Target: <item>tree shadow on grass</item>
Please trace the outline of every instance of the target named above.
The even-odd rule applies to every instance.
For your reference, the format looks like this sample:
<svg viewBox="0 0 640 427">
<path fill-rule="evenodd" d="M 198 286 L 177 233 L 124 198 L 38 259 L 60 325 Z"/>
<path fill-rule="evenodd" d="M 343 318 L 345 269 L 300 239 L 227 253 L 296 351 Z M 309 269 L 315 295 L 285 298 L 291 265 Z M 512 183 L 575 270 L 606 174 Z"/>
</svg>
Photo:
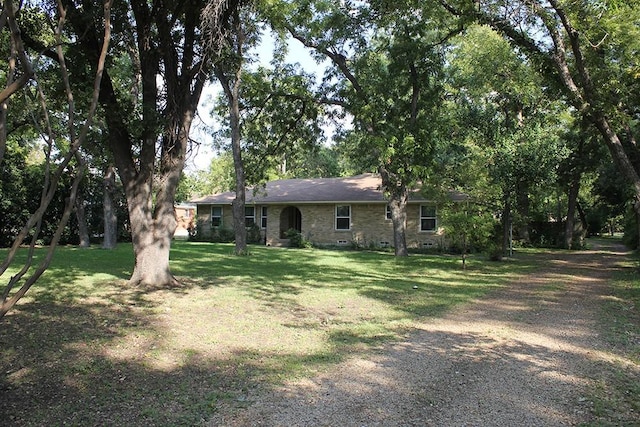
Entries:
<svg viewBox="0 0 640 427">
<path fill-rule="evenodd" d="M 115 303 L 111 305 L 87 303 L 72 306 L 47 302 L 24 304 L 5 318 L 0 329 L 0 410 L 7 425 L 21 426 L 40 425 L 126 425 L 137 426 L 160 425 L 202 425 L 222 406 L 244 407 L 250 390 L 259 386 L 265 379 L 279 376 L 283 365 L 288 367 L 285 375 L 317 365 L 337 362 L 334 353 L 301 355 L 282 352 L 263 352 L 240 350 L 220 355 L 208 354 L 198 349 L 186 349 L 177 356 L 181 360 L 161 360 L 155 350 L 163 345 L 164 326 L 146 309 L 140 310 L 133 299 L 130 305 Z M 122 343 L 129 343 L 130 347 L 122 347 Z"/>
<path fill-rule="evenodd" d="M 343 252 L 346 263 L 319 265 L 314 257 L 302 252 L 290 251 L 274 253 L 262 248 L 251 257 L 227 259 L 225 253 L 209 254 L 211 250 L 226 250 L 203 245 L 200 254 L 188 247 L 178 247 L 175 254 L 176 270 L 184 279 L 182 287 L 174 289 L 133 289 L 113 283 L 102 290 L 99 297 L 77 298 L 69 288 L 70 296 L 59 299 L 54 282 L 44 285 L 43 293 L 34 294 L 35 301 L 22 304 L 4 319 L 0 331 L 0 413 L 6 414 L 13 425 L 69 424 L 82 425 L 198 425 L 225 408 L 242 408 L 252 403 L 251 398 L 276 381 L 340 362 L 344 358 L 399 338 L 395 332 L 380 325 L 358 328 L 351 324 L 323 324 L 321 318 L 331 312 L 313 312 L 291 298 L 306 289 L 319 289 L 335 280 L 371 300 L 384 302 L 413 317 L 441 314 L 449 305 L 444 301 L 459 298 L 458 302 L 468 299 L 473 288 L 493 288 L 492 275 L 503 266 L 472 269 L 466 273 L 469 289 L 452 285 L 447 275 L 431 278 L 429 286 L 413 290 L 413 284 L 430 269 L 448 270 L 448 261 L 426 257 L 407 261 L 415 278 L 400 275 L 404 269 L 382 271 L 374 256 Z M 287 330 L 324 328 L 329 349 L 311 351 L 306 354 L 288 350 L 234 348 L 231 352 L 211 354 L 198 348 L 180 348 L 180 354 L 172 353 L 173 360 L 160 360 L 157 348 L 163 345 L 163 337 L 171 328 L 158 312 L 163 299 L 190 296 L 190 291 L 205 291 L 236 284 L 245 293 L 274 309 L 288 308 L 300 315 L 285 317 Z M 446 342 L 457 342 L 461 352 L 471 354 L 463 336 L 439 335 L 434 343 L 408 349 L 405 356 L 419 358 L 448 353 Z M 349 274 L 349 264 L 357 262 L 365 266 L 357 272 L 361 276 L 345 283 L 344 276 Z M 547 357 L 544 349 L 523 349 Z M 226 327 L 201 318 L 211 328 Z M 408 385 L 421 385 L 417 377 L 406 381 Z M 469 367 L 480 359 L 463 359 Z M 522 352 L 514 349 L 512 362 Z M 423 404 L 429 396 L 423 395 L 417 402 Z M 241 306 L 236 316 L 244 315 Z M 353 398 L 364 398 L 353 392 Z M 477 341 L 483 337 L 468 337 Z"/>
</svg>

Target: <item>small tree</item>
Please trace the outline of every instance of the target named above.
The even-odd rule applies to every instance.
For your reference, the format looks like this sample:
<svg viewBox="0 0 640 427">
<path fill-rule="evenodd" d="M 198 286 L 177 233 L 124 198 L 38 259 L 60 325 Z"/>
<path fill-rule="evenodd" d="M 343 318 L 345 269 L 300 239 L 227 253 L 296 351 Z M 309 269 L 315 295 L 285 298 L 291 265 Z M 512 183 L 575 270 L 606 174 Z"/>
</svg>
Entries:
<svg viewBox="0 0 640 427">
<path fill-rule="evenodd" d="M 489 249 L 493 232 L 496 222 L 490 214 L 483 212 L 482 207 L 469 203 L 454 203 L 444 207 L 441 211 L 443 215 L 443 219 L 445 234 L 451 241 L 455 245 L 460 247 L 463 270 L 466 269 L 466 261 L 468 253 L 473 250 L 484 250 Z"/>
<path fill-rule="evenodd" d="M 0 319 L 20 300 L 50 265 L 56 247 L 66 227 L 72 212 L 78 190 L 86 168 L 78 151 L 86 139 L 97 109 L 100 90 L 111 33 L 111 0 L 106 0 L 102 6 L 101 19 L 104 24 L 104 32 L 101 36 L 102 42 L 95 45 L 95 72 L 91 94 L 83 123 L 76 115 L 77 111 L 64 51 L 66 15 L 62 10 L 57 25 L 49 36 L 54 40 L 55 48 L 50 51 L 53 67 L 57 69 L 67 102 L 66 115 L 61 114 L 67 127 L 65 138 L 60 137 L 53 125 L 54 115 L 49 113 L 50 106 L 44 92 L 47 87 L 36 78 L 33 86 L 39 108 L 39 118 L 33 125 L 41 133 L 40 137 L 45 141 L 44 183 L 38 208 L 30 216 L 16 236 L 6 257 L 0 265 L 0 277 L 11 267 L 17 264 L 16 255 L 19 248 L 31 235 L 27 259 L 17 273 L 11 276 L 2 290 L 2 296 L 0 302 Z M 64 176 L 72 175 L 72 181 L 64 209 L 60 216 L 46 255 L 34 270 L 30 270 L 34 261 L 34 248 L 42 229 L 43 217 L 55 195 L 58 184 Z M 31 62 L 25 49 L 15 19 L 12 2 L 4 2 L 2 15 L 3 21 L 10 25 L 12 37 L 12 55 L 19 57 L 28 81 L 32 75 Z M 23 80 L 9 81 L 5 90 L 7 98 L 0 97 L 3 103 L 3 111 L 7 106 L 6 101 L 15 91 L 7 90 Z M 0 128 L 6 129 L 7 113 L 0 114 Z M 2 141 L 2 153 L 5 149 L 6 134 L 3 130 L 0 137 Z M 16 70 L 12 68 L 8 74 L 12 76 Z M 21 83 L 15 89 L 16 91 L 25 83 Z"/>
</svg>

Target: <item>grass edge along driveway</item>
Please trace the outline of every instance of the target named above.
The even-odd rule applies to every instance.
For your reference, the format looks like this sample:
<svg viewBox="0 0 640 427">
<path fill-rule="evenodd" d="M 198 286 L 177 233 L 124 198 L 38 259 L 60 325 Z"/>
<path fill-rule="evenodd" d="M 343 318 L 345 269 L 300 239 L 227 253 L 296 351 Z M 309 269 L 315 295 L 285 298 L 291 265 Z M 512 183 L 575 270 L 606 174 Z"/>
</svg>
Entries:
<svg viewBox="0 0 640 427">
<path fill-rule="evenodd" d="M 60 248 L 50 270 L 3 323 L 0 335 L 2 376 L 0 409 L 15 425 L 33 425 L 45 422 L 77 424 L 190 425 L 201 423 L 223 403 L 243 406 L 248 391 L 321 370 L 354 352 L 371 351 L 386 341 L 398 339 L 423 317 L 435 316 L 507 283 L 533 268 L 524 256 L 497 264 L 475 258 L 464 272 L 457 257 L 416 255 L 399 260 L 388 253 L 315 250 L 298 250 L 252 247 L 250 257 L 233 257 L 230 245 L 175 242 L 172 251 L 172 268 L 183 284 L 175 289 L 138 289 L 125 286 L 133 258 L 129 245 L 121 245 L 115 250 Z"/>
</svg>

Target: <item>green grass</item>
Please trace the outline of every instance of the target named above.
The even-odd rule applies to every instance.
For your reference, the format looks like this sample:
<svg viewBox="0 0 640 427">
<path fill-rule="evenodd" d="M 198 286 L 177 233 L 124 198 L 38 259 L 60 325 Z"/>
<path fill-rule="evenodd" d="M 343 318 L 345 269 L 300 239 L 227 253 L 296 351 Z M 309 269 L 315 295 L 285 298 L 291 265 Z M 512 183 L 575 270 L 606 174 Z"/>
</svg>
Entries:
<svg viewBox="0 0 640 427">
<path fill-rule="evenodd" d="M 638 275 L 639 263 L 637 255 L 619 264 L 611 284 L 613 293 L 603 303 L 601 323 L 603 335 L 618 354 L 624 355 L 627 359 L 636 364 L 640 364 L 640 279 Z M 600 376 L 593 389 L 591 399 L 594 403 L 594 413 L 596 420 L 591 425 L 597 426 L 614 425 L 637 425 L 640 412 L 640 378 L 627 366 L 620 363 L 615 363 L 609 369 L 601 371 Z"/>
<path fill-rule="evenodd" d="M 126 282 L 132 270 L 133 257 L 130 245 L 122 244 L 113 251 L 59 247 L 51 267 L 0 325 L 0 366 L 5 374 L 0 382 L 1 409 L 16 425 L 59 424 L 198 425 L 223 406 L 242 407 L 250 390 L 326 369 L 349 355 L 374 350 L 385 342 L 400 339 L 419 319 L 437 315 L 501 286 L 531 267 L 522 262 L 492 263 L 473 258 L 464 272 L 457 257 L 416 255 L 400 260 L 388 253 L 317 250 L 299 250 L 251 247 L 249 256 L 233 257 L 231 245 L 181 242 L 175 242 L 171 254 L 172 269 L 183 285 L 175 289 L 131 289 Z"/>
<path fill-rule="evenodd" d="M 183 285 L 173 289 L 144 289 L 126 285 L 133 267 L 131 245 L 121 244 L 116 250 L 59 248 L 51 268 L 0 324 L 0 413 L 6 414 L 3 423 L 19 425 L 202 425 L 214 412 L 246 407 L 252 392 L 328 369 L 353 354 L 376 352 L 383 344 L 401 339 L 425 318 L 436 317 L 534 271 L 544 270 L 549 253 L 532 249 L 520 250 L 517 258 L 499 263 L 472 257 L 463 271 L 458 257 L 419 255 L 397 260 L 391 253 L 358 251 L 277 249 L 258 246 L 250 248 L 250 256 L 234 257 L 232 245 L 175 242 L 171 254 L 171 267 Z M 623 257 L 612 286 L 613 294 L 603 302 L 602 332 L 618 353 L 637 363 L 640 358 L 640 282 L 637 277 L 638 260 Z M 640 410 L 638 381 L 625 366 L 605 366 L 595 380 L 591 396 L 594 425 L 626 425 Z M 562 280 L 538 288 L 541 297 L 563 291 Z"/>
</svg>

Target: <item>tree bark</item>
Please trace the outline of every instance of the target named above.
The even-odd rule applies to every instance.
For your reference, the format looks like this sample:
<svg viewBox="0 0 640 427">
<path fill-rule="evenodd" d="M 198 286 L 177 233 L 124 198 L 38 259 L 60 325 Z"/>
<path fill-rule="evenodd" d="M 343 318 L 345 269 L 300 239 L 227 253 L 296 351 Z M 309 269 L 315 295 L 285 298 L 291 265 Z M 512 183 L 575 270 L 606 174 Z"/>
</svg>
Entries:
<svg viewBox="0 0 640 427">
<path fill-rule="evenodd" d="M 379 168 L 382 180 L 382 185 L 384 192 L 388 194 L 390 211 L 392 218 L 394 241 L 394 252 L 396 257 L 404 257 L 408 256 L 408 251 L 406 239 L 406 222 L 407 218 L 406 209 L 408 198 L 408 188 L 401 182 L 395 182 L 389 172 L 384 168 Z"/>
<path fill-rule="evenodd" d="M 510 256 L 511 238 L 512 240 L 511 231 L 512 221 L 511 202 L 511 198 L 506 190 L 503 196 L 505 198 L 503 199 L 504 203 L 502 215 L 502 227 L 503 231 L 502 240 L 502 252 L 504 256 Z"/>
<path fill-rule="evenodd" d="M 517 187 L 517 210 L 519 214 L 518 223 L 519 238 L 526 244 L 531 244 L 529 220 L 530 221 L 529 215 L 530 211 L 529 185 L 527 182 L 520 182 Z"/>
<path fill-rule="evenodd" d="M 80 192 L 75 199 L 75 214 L 78 225 L 79 247 L 84 248 L 90 247 L 90 239 L 89 232 L 86 220 L 86 214 L 84 206 L 84 199 Z"/>
<path fill-rule="evenodd" d="M 107 249 L 112 249 L 116 247 L 117 243 L 117 218 L 114 200 L 115 184 L 115 171 L 113 167 L 109 166 L 106 171 L 103 181 L 103 217 L 104 225 L 103 229 L 104 233 L 103 239 L 102 248 Z"/>
<path fill-rule="evenodd" d="M 564 247 L 567 249 L 573 249 L 573 245 L 575 224 L 575 217 L 577 201 L 580 185 L 580 177 L 576 177 L 570 184 L 568 194 L 568 203 L 567 216 L 565 224 L 565 236 Z"/>
<path fill-rule="evenodd" d="M 234 162 L 235 176 L 235 198 L 232 203 L 232 211 L 234 222 L 235 245 L 234 254 L 244 256 L 247 252 L 247 231 L 245 221 L 246 192 L 245 188 L 246 184 L 244 165 L 242 157 L 240 103 L 240 88 L 242 80 L 242 68 L 244 52 L 244 43 L 246 38 L 240 18 L 239 12 L 236 8 L 232 16 L 232 27 L 235 38 L 230 36 L 229 44 L 233 49 L 234 61 L 230 61 L 230 67 L 221 59 L 214 69 L 216 76 L 221 84 L 229 105 L 230 119 L 232 154 Z M 229 78 L 226 72 L 231 70 L 233 77 Z"/>
</svg>

